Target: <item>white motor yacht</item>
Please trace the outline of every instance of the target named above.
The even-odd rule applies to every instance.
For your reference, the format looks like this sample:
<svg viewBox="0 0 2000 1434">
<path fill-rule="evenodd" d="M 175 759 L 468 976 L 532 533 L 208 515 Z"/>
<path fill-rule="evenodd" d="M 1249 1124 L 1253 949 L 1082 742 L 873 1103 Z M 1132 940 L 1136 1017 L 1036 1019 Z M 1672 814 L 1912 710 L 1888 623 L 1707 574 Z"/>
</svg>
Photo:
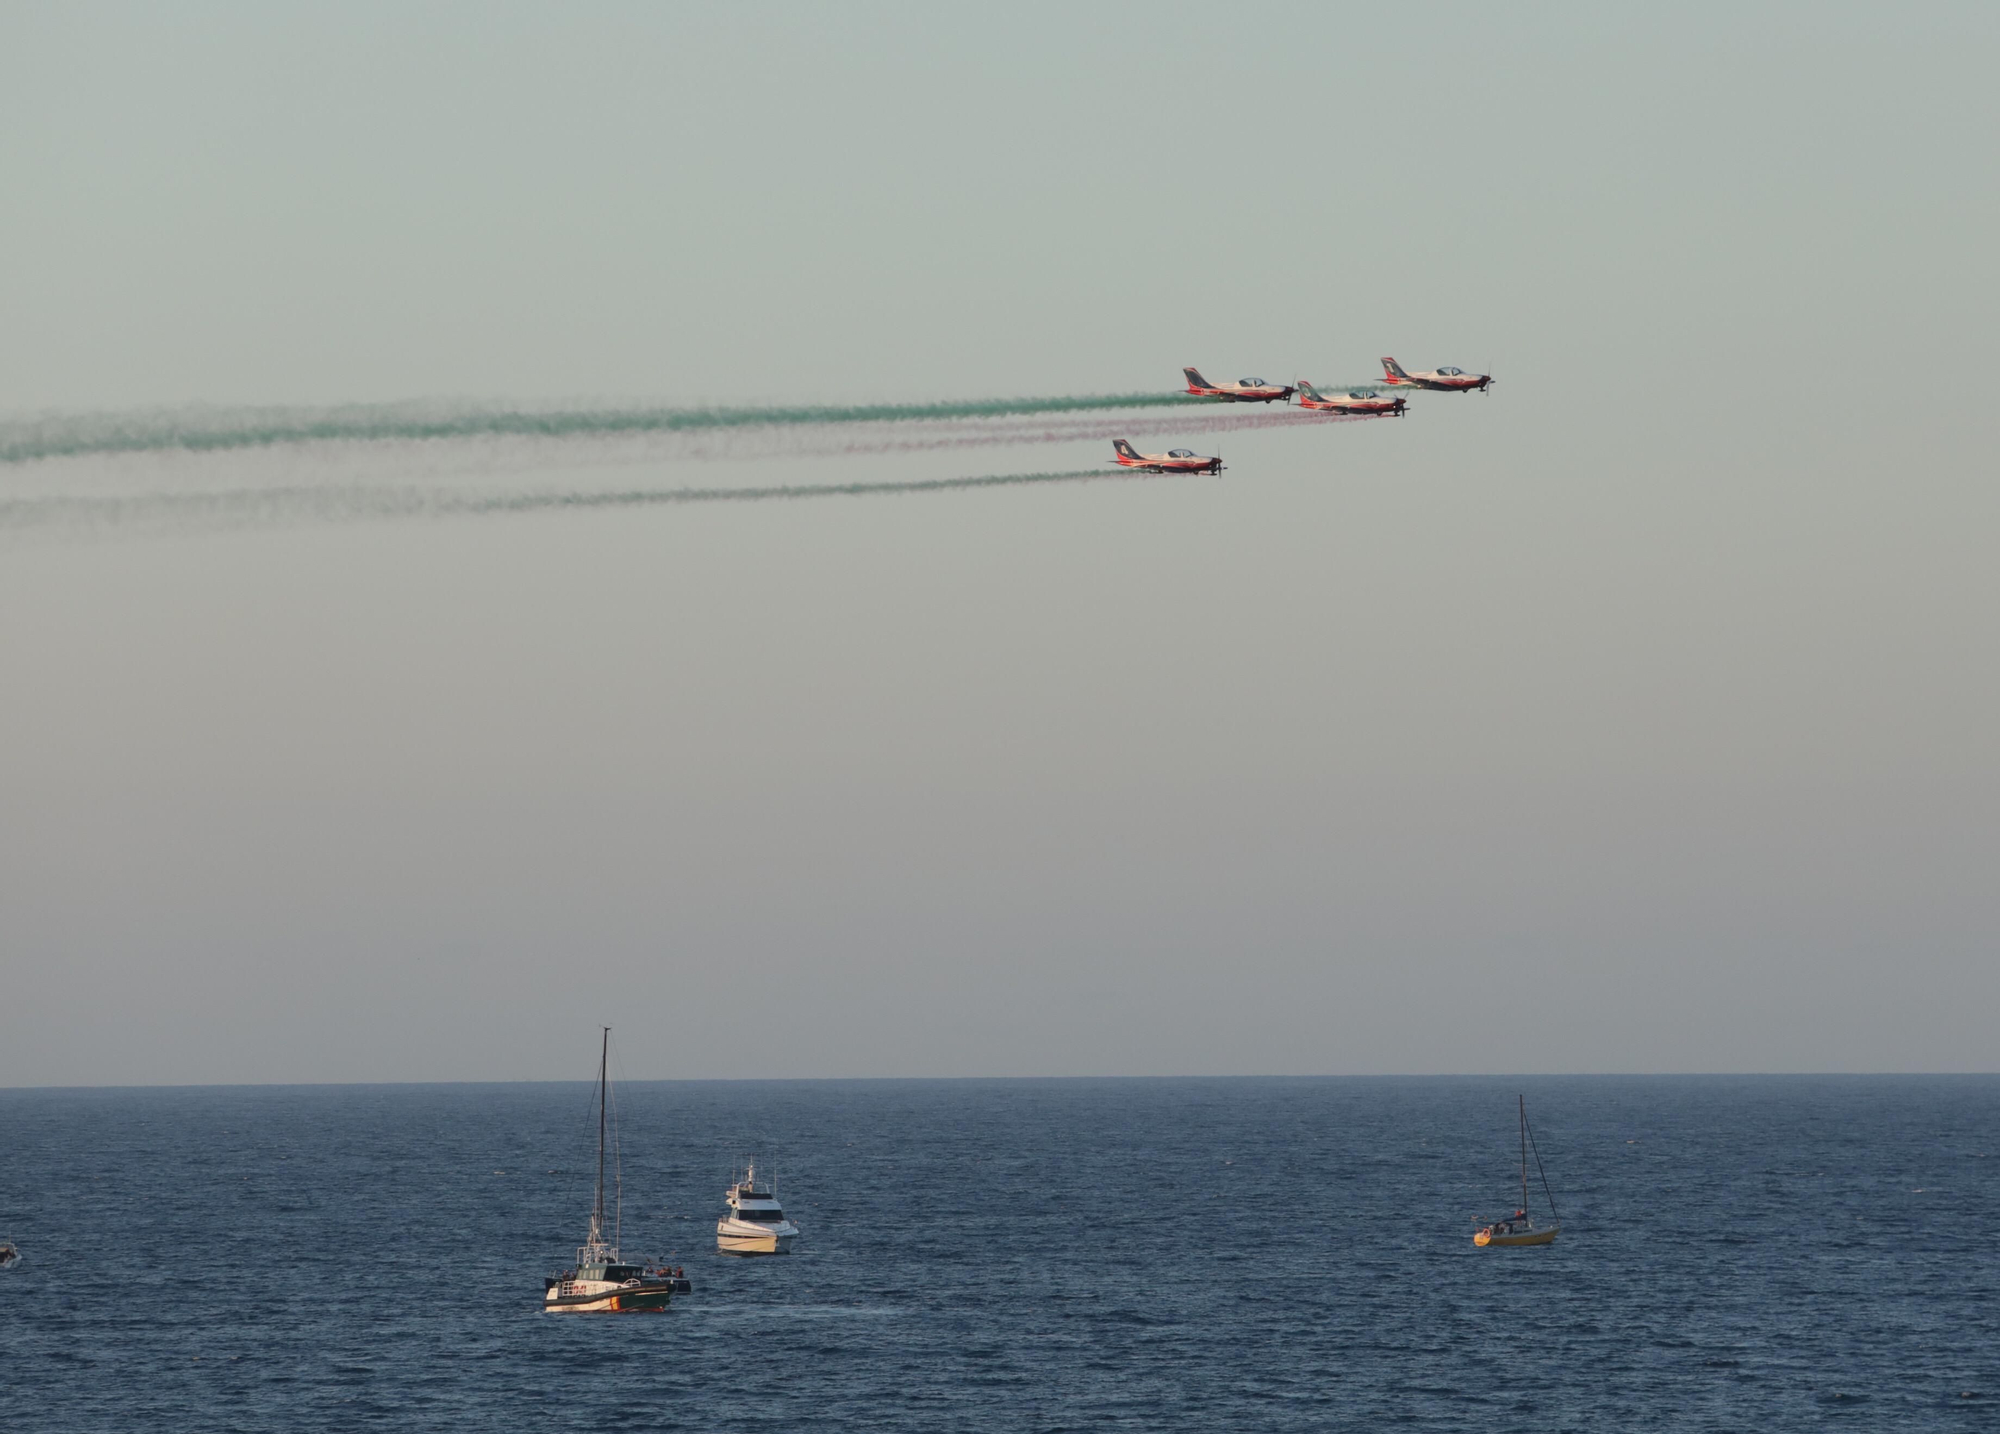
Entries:
<svg viewBox="0 0 2000 1434">
<path fill-rule="evenodd" d="M 718 1249 L 724 1253 L 744 1255 L 787 1253 L 800 1231 L 786 1217 L 775 1193 L 775 1181 L 763 1188 L 758 1184 L 755 1164 L 750 1164 L 741 1179 L 730 1184 L 724 1196 L 730 1211 L 718 1222 Z"/>
</svg>

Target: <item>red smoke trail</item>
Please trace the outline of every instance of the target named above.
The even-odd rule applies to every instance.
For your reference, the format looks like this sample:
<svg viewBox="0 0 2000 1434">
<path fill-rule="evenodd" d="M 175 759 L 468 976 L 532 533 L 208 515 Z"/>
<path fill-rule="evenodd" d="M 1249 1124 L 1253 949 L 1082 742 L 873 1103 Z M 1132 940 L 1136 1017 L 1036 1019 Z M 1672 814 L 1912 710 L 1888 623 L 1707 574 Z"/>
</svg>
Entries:
<svg viewBox="0 0 2000 1434">
<path fill-rule="evenodd" d="M 920 432 L 904 424 L 893 432 L 865 436 L 846 433 L 836 438 L 816 439 L 793 431 L 798 444 L 787 451 L 802 456 L 860 456 L 912 451 L 931 451 L 1042 443 L 1088 441 L 1161 434 L 1176 436 L 1366 421 L 1369 416 L 1288 410 L 1278 412 L 1145 415 L 1129 415 L 1056 421 L 929 424 Z"/>
</svg>

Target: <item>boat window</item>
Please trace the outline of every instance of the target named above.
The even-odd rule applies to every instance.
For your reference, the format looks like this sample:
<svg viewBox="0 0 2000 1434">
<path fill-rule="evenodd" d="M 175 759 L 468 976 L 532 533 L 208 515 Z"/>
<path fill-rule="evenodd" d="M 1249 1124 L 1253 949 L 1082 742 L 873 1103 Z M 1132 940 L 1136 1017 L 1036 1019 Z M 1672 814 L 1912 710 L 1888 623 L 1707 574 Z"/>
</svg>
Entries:
<svg viewBox="0 0 2000 1434">
<path fill-rule="evenodd" d="M 783 1221 L 784 1217 L 782 1210 L 742 1209 L 737 1212 L 737 1218 L 745 1221 L 763 1223 L 777 1223 Z"/>
<path fill-rule="evenodd" d="M 602 1278 L 611 1281 L 621 1281 L 638 1276 L 640 1272 L 638 1267 L 626 1265 L 610 1265 L 604 1268 Z"/>
</svg>

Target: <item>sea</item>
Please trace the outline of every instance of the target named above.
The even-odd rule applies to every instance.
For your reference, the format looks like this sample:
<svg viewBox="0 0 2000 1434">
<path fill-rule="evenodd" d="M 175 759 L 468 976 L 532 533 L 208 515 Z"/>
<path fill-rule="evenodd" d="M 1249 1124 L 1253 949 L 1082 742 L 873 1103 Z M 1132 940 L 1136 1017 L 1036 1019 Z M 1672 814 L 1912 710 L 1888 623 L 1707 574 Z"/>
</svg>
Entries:
<svg viewBox="0 0 2000 1434">
<path fill-rule="evenodd" d="M 1867 1077 L 1108 1079 L 624 1083 L 612 1103 L 624 1252 L 684 1266 L 694 1290 L 659 1314 L 561 1318 L 540 1313 L 544 1277 L 575 1257 L 592 1201 L 597 1131 L 587 1084 L 11 1090 L 0 1092 L 0 1233 L 23 1257 L 0 1275 L 0 1424 L 7 1431 L 521 1430 L 1639 1430 L 2000 1430 L 2000 1077 Z M 731 1168 L 754 1156 L 804 1233 L 786 1257 L 720 1256 L 713 1233 Z M 1519 1097 L 1524 1095 L 1547 1187 L 1529 1156 L 1530 1207 L 1540 1218 L 1552 1197 L 1564 1233 L 1548 1248 L 1477 1249 L 1472 1232 L 1520 1202 Z"/>
</svg>

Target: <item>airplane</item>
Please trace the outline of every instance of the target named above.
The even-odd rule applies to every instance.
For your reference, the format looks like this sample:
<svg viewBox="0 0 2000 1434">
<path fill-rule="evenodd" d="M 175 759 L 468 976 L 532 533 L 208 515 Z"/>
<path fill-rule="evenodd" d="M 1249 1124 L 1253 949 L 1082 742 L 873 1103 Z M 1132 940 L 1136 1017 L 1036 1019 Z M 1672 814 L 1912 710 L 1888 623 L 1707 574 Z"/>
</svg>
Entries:
<svg viewBox="0 0 2000 1434">
<path fill-rule="evenodd" d="M 1434 371 L 1407 373 L 1392 356 L 1381 359 L 1386 374 L 1385 383 L 1389 385 L 1414 387 L 1436 391 L 1459 392 L 1474 390 L 1485 391 L 1494 380 L 1491 375 L 1469 374 L 1453 366 Z"/>
<path fill-rule="evenodd" d="M 1192 396 L 1208 397 L 1241 402 L 1261 401 L 1266 403 L 1288 399 L 1296 390 L 1291 386 L 1266 384 L 1261 378 L 1246 378 L 1233 383 L 1211 384 L 1195 368 L 1189 367 L 1183 370 L 1188 382 L 1187 393 Z"/>
<path fill-rule="evenodd" d="M 1360 415 L 1383 415 L 1404 416 L 1407 409 L 1407 400 L 1401 396 L 1386 397 L 1358 387 L 1345 394 L 1323 395 L 1308 381 L 1300 380 L 1297 386 L 1300 405 L 1306 409 Z"/>
<path fill-rule="evenodd" d="M 1143 454 L 1137 451 L 1127 439 L 1113 440 L 1116 462 L 1121 466 L 1138 469 L 1154 474 L 1173 473 L 1205 473 L 1218 475 L 1224 470 L 1220 457 L 1203 457 L 1187 449 L 1174 449 L 1165 454 Z"/>
</svg>

